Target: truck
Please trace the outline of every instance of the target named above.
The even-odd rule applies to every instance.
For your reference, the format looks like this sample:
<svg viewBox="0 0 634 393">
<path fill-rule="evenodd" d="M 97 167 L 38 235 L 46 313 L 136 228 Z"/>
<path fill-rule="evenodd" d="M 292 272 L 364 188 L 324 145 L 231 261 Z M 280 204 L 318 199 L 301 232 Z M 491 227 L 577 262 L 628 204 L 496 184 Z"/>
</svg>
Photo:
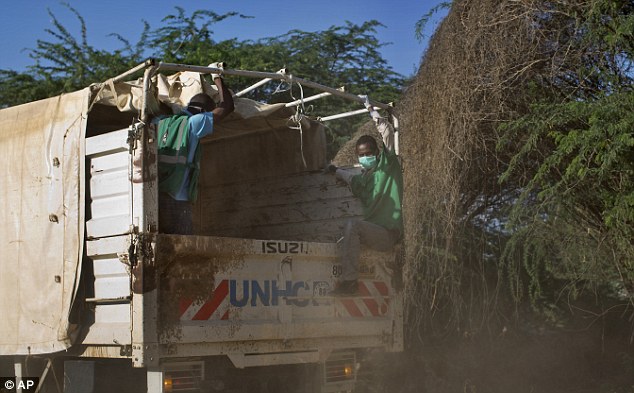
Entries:
<svg viewBox="0 0 634 393">
<path fill-rule="evenodd" d="M 2 208 L 0 212 L 0 376 L 5 390 L 63 392 L 336 392 L 353 390 L 365 355 L 403 350 L 403 291 L 399 278 L 399 253 L 363 250 L 358 295 L 346 297 L 330 296 L 341 272 L 337 246 L 346 220 L 362 216 L 362 208 L 346 186 L 322 171 L 327 159 L 323 119 L 307 115 L 301 108 L 314 97 L 303 97 L 291 103 L 266 104 L 243 97 L 248 91 L 272 80 L 312 87 L 327 95 L 363 103 L 361 97 L 293 76 L 283 69 L 275 73 L 168 63 L 150 59 L 123 74 L 71 93 L 0 110 L 0 150 L 4 159 L 0 177 Z M 194 235 L 163 234 L 158 231 L 157 126 L 153 119 L 176 112 L 196 93 L 218 94 L 205 77 L 212 72 L 262 79 L 249 88 L 235 94 L 236 111 L 215 127 L 213 135 L 201 141 L 202 156 L 198 198 L 194 206 Z M 372 105 L 391 112 L 391 106 L 372 101 Z"/>
</svg>

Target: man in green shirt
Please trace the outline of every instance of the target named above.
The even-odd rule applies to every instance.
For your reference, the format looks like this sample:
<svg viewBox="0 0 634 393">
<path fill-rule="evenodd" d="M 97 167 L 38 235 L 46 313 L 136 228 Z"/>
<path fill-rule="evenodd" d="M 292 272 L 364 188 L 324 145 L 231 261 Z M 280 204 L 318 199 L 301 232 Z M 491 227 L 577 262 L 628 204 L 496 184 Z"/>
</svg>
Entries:
<svg viewBox="0 0 634 393">
<path fill-rule="evenodd" d="M 375 139 L 369 135 L 361 136 L 356 143 L 356 153 L 363 169 L 361 174 L 345 169 L 330 167 L 330 172 L 334 169 L 337 177 L 350 185 L 353 195 L 362 200 L 364 220 L 354 219 L 348 220 L 344 228 L 341 259 L 343 269 L 340 284 L 330 293 L 334 295 L 353 295 L 357 292 L 358 264 L 361 244 L 380 251 L 389 251 L 401 239 L 403 227 L 401 205 L 403 188 L 402 171 L 398 158 L 394 151 L 394 137 L 392 125 L 385 119 L 381 118 L 366 99 L 366 105 L 383 140 L 383 148 L 380 152 Z"/>
<path fill-rule="evenodd" d="M 192 214 L 193 204 L 196 199 L 201 156 L 200 140 L 213 133 L 215 125 L 225 119 L 234 109 L 234 102 L 230 91 L 219 74 L 210 74 L 218 92 L 219 100 L 218 104 L 208 95 L 204 93 L 197 94 L 192 97 L 187 107 L 178 114 L 158 119 L 158 160 L 159 182 L 159 231 L 163 233 L 189 235 L 193 234 L 193 223 Z"/>
</svg>

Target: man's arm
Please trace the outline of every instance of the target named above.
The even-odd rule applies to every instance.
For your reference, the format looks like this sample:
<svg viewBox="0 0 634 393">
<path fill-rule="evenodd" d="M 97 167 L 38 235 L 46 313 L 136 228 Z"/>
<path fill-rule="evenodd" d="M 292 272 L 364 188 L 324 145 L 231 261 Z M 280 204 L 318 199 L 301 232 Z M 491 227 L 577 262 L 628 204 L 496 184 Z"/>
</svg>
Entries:
<svg viewBox="0 0 634 393">
<path fill-rule="evenodd" d="M 350 186 L 353 176 L 358 175 L 357 171 L 339 168 L 333 164 L 329 164 L 324 170 L 324 174 L 335 174 L 338 179 L 343 181 Z"/>
<path fill-rule="evenodd" d="M 350 185 L 352 180 L 352 176 L 353 177 L 358 174 L 354 172 L 353 171 L 340 168 L 336 168 L 335 174 L 337 178 L 343 181 L 347 184 Z"/>
<path fill-rule="evenodd" d="M 329 164 L 324 170 L 324 173 L 335 174 L 339 180 L 343 180 L 348 186 L 352 181 L 353 177 L 358 174 L 352 171 L 340 168 L 333 164 Z"/>
<path fill-rule="evenodd" d="M 218 89 L 220 101 L 216 108 L 212 111 L 214 123 L 222 120 L 234 110 L 234 104 L 233 97 L 224 83 L 223 79 L 218 75 L 213 75 L 214 83 Z"/>
<path fill-rule="evenodd" d="M 369 111 L 372 118 L 378 131 L 382 137 L 384 144 L 389 151 L 393 151 L 394 147 L 394 131 L 392 126 L 388 120 L 384 118 L 382 118 L 379 114 L 369 102 L 369 98 L 365 95 L 365 102 L 364 104 L 367 110 Z"/>
</svg>

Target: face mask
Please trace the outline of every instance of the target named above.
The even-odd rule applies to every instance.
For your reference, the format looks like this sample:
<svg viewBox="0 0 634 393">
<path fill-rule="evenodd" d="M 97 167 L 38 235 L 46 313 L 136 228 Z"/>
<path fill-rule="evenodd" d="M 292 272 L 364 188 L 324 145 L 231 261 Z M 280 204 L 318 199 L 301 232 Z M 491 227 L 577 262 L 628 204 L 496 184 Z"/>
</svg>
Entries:
<svg viewBox="0 0 634 393">
<path fill-rule="evenodd" d="M 377 157 L 375 156 L 362 156 L 358 158 L 359 162 L 364 169 L 368 170 L 374 167 L 377 163 Z"/>
</svg>

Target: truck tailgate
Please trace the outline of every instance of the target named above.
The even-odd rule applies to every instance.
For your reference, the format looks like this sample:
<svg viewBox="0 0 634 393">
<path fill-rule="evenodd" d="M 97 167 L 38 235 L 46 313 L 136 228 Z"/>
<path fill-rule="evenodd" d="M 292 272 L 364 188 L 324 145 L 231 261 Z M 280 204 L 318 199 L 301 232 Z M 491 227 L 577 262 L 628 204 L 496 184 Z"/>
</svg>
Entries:
<svg viewBox="0 0 634 393">
<path fill-rule="evenodd" d="M 365 262 L 359 285 L 359 295 L 354 297 L 333 297 L 329 294 L 342 270 L 336 259 L 336 244 L 307 242 L 241 239 L 200 236 L 157 235 L 156 262 L 160 276 L 159 315 L 160 342 L 172 346 L 172 350 L 182 356 L 184 350 L 194 356 L 201 344 L 217 353 L 308 350 L 336 348 L 344 343 L 347 348 L 360 347 L 382 347 L 389 350 L 400 348 L 398 329 L 394 322 L 402 312 L 401 297 L 394 291 L 388 278 L 393 253 L 363 253 L 362 258 Z M 199 344 L 195 347 L 175 349 L 179 344 Z"/>
</svg>

